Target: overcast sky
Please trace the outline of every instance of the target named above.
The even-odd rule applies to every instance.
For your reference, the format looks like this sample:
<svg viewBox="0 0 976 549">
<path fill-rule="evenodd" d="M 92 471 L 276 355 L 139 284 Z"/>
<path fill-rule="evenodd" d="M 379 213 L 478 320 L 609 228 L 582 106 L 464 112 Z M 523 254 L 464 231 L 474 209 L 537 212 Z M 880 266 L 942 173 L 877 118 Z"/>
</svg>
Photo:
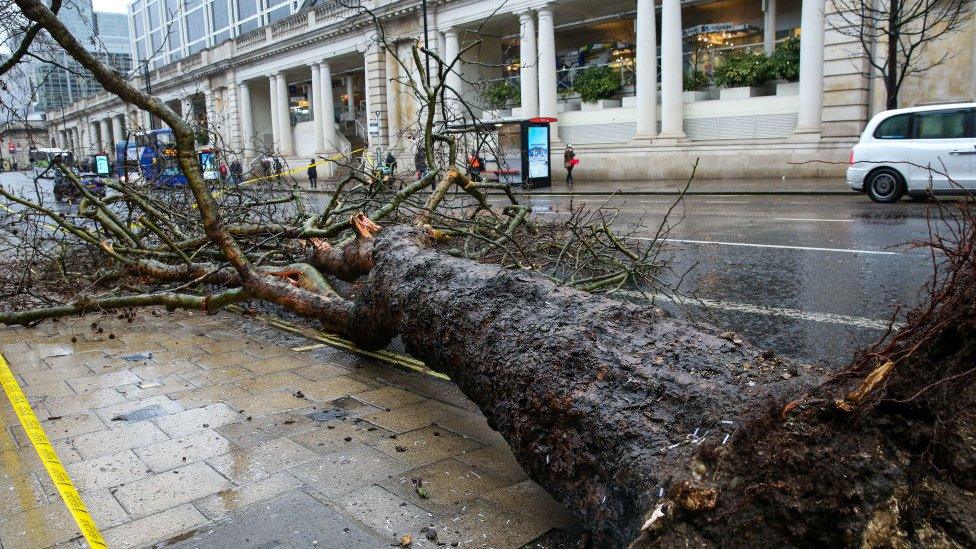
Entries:
<svg viewBox="0 0 976 549">
<path fill-rule="evenodd" d="M 94 11 L 109 12 L 126 13 L 127 11 L 128 0 L 93 0 Z"/>
</svg>

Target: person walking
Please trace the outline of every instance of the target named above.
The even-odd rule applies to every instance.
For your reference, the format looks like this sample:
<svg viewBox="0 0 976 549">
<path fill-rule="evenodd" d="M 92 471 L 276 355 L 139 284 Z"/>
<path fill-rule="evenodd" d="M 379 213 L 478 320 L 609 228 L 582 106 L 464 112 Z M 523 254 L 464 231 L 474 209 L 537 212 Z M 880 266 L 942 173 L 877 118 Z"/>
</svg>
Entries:
<svg viewBox="0 0 976 549">
<path fill-rule="evenodd" d="M 273 160 L 273 165 L 275 180 L 280 182 L 282 175 L 283 167 L 280 156 L 275 156 Z"/>
<path fill-rule="evenodd" d="M 481 175 L 483 168 L 483 163 L 477 151 L 472 150 L 469 154 L 467 162 L 467 173 L 473 182 L 479 182 L 482 180 Z"/>
<path fill-rule="evenodd" d="M 574 184 L 573 169 L 579 161 L 576 157 L 576 153 L 571 145 L 567 143 L 564 153 L 564 166 L 567 171 L 566 183 L 572 188 Z"/>
<path fill-rule="evenodd" d="M 317 189 L 317 169 L 315 163 L 315 158 L 310 159 L 310 163 L 307 170 L 307 175 L 309 180 L 310 188 L 313 189 Z"/>
<path fill-rule="evenodd" d="M 418 146 L 414 158 L 416 174 L 416 178 L 418 181 L 426 177 L 429 172 L 429 169 L 427 164 L 425 151 L 422 146 Z M 431 182 L 431 189 L 435 188 L 434 182 Z"/>
<path fill-rule="evenodd" d="M 238 158 L 234 157 L 232 160 L 229 167 L 230 173 L 231 185 L 240 185 L 242 182 L 242 178 L 243 172 L 241 163 Z"/>
</svg>

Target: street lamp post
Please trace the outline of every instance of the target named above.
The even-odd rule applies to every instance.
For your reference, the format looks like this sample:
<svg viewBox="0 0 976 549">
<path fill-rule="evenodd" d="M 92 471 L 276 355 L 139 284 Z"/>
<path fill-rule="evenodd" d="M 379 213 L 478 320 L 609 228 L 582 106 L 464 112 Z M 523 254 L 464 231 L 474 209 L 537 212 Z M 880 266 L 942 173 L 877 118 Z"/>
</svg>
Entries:
<svg viewBox="0 0 976 549">
<path fill-rule="evenodd" d="M 151 84 L 149 74 L 148 59 L 141 59 L 140 62 L 143 66 L 143 76 L 145 84 L 145 93 L 148 95 L 152 95 Z M 149 113 L 149 128 L 146 129 L 150 130 L 154 128 L 155 122 L 155 118 L 151 111 Z"/>
</svg>

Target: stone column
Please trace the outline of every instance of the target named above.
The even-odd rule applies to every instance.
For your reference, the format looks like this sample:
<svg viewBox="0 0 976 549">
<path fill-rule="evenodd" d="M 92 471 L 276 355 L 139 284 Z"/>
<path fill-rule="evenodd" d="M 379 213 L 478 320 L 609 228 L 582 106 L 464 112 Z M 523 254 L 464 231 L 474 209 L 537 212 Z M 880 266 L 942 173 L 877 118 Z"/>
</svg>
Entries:
<svg viewBox="0 0 976 549">
<path fill-rule="evenodd" d="M 322 93 L 320 71 L 320 67 L 319 63 L 311 63 L 312 94 L 311 103 L 314 129 L 315 147 L 315 152 L 321 152 L 325 150 L 323 128 L 324 129 L 322 107 Z"/>
<path fill-rule="evenodd" d="M 679 0 L 663 0 L 662 9 L 662 38 L 661 42 L 662 56 L 662 83 L 661 87 L 662 97 L 662 130 L 659 138 L 678 140 L 686 138 L 683 128 L 683 102 L 682 98 L 683 86 L 681 5 Z"/>
<path fill-rule="evenodd" d="M 537 9 L 538 19 L 538 79 L 539 107 L 538 112 L 540 116 L 557 118 L 557 88 L 556 55 L 553 12 L 551 7 L 547 5 Z M 551 128 L 554 139 L 558 135 L 554 123 Z"/>
<path fill-rule="evenodd" d="M 824 17 L 825 0 L 803 0 L 801 15 L 801 38 L 798 123 L 796 133 L 817 134 L 821 131 L 822 113 L 823 78 L 825 24 Z"/>
<path fill-rule="evenodd" d="M 114 151 L 114 141 L 118 138 L 112 135 L 111 121 L 111 117 L 107 118 L 103 118 L 100 122 L 101 126 L 102 144 L 101 149 L 107 152 L 111 152 Z"/>
<path fill-rule="evenodd" d="M 536 43 L 536 27 L 533 11 L 523 11 L 518 14 L 520 22 L 520 87 L 521 103 L 520 112 L 522 118 L 531 118 L 537 116 L 539 107 L 538 94 L 538 57 Z"/>
<path fill-rule="evenodd" d="M 278 118 L 278 90 L 277 83 L 278 75 L 276 73 L 269 76 L 270 100 L 272 139 L 272 148 L 279 148 L 281 139 L 280 135 Z"/>
<path fill-rule="evenodd" d="M 637 4 L 636 25 L 635 67 L 636 73 L 636 100 L 637 114 L 635 139 L 651 139 L 657 135 L 657 56 L 655 0 L 638 0 Z"/>
<path fill-rule="evenodd" d="M 278 117 L 280 140 L 280 149 L 282 155 L 290 155 L 293 151 L 293 137 L 290 116 L 290 99 L 288 89 L 287 80 L 284 74 L 279 73 L 277 79 Z"/>
<path fill-rule="evenodd" d="M 335 119 L 334 94 L 332 83 L 332 76 L 330 63 L 327 61 L 320 62 L 320 87 L 322 96 L 321 106 L 322 118 L 319 123 L 323 126 L 323 139 L 326 149 L 330 151 L 337 151 L 338 148 Z"/>
<path fill-rule="evenodd" d="M 445 46 L 443 59 L 445 63 L 449 64 L 457 57 L 460 51 L 460 38 L 457 30 L 452 27 L 444 31 L 444 40 Z M 445 84 L 455 91 L 446 91 L 445 94 L 450 97 L 460 97 L 460 87 L 462 80 L 460 74 L 460 62 L 458 62 L 450 73 L 445 75 Z"/>
<path fill-rule="evenodd" d="M 388 144 L 388 128 L 386 104 L 387 83 L 386 72 L 386 60 L 385 51 L 375 43 L 370 45 L 364 55 L 365 67 L 365 84 L 367 103 L 367 130 L 371 122 L 378 126 L 378 135 L 369 135 L 369 141 L 372 154 L 379 148 L 384 155 Z"/>
<path fill-rule="evenodd" d="M 240 147 L 245 155 L 254 146 L 253 139 L 254 133 L 249 86 L 247 82 L 242 82 L 238 84 L 238 97 L 241 133 L 240 134 Z"/>
<path fill-rule="evenodd" d="M 235 69 L 229 69 L 224 76 L 225 87 L 222 94 L 223 98 L 223 118 L 229 146 L 237 153 L 242 150 L 241 125 L 239 96 Z"/>
<path fill-rule="evenodd" d="M 395 51 L 385 51 L 386 97 L 386 103 L 388 130 L 388 139 L 391 149 L 397 144 L 400 138 L 399 100 L 401 93 L 401 83 L 399 79 L 400 71 L 400 67 L 397 61 Z M 396 44 L 392 44 L 390 48 L 396 48 Z"/>
<path fill-rule="evenodd" d="M 346 99 L 347 107 L 351 116 L 355 119 L 355 112 L 354 83 L 352 74 L 347 74 L 345 78 L 347 101 Z"/>
<path fill-rule="evenodd" d="M 112 133 L 116 142 L 124 141 L 126 137 L 123 125 L 124 121 L 123 115 L 113 114 L 111 117 Z"/>
<path fill-rule="evenodd" d="M 764 14 L 764 19 L 763 46 L 764 52 L 768 55 L 772 54 L 775 48 L 776 30 L 776 4 L 777 0 L 763 0 Z"/>
</svg>

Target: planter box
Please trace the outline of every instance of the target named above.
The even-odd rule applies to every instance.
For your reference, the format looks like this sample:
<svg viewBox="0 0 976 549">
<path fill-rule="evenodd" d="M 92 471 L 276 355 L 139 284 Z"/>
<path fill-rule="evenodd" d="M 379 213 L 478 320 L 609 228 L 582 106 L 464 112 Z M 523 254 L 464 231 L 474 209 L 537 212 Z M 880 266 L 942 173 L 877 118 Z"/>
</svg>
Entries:
<svg viewBox="0 0 976 549">
<path fill-rule="evenodd" d="M 762 87 L 738 87 L 734 88 L 722 88 L 720 91 L 720 100 L 730 100 L 747 99 L 753 97 L 761 96 L 763 92 Z"/>
<path fill-rule="evenodd" d="M 573 99 L 561 100 L 557 102 L 557 111 L 558 113 L 579 111 L 581 107 L 581 100 L 577 98 Z"/>
<path fill-rule="evenodd" d="M 708 100 L 710 93 L 706 90 L 697 90 L 695 91 L 684 91 L 682 95 L 683 102 L 686 103 L 702 101 Z"/>
<path fill-rule="evenodd" d="M 797 96 L 799 91 L 799 82 L 792 82 L 790 83 L 784 82 L 777 84 L 775 94 L 778 96 Z"/>
<path fill-rule="evenodd" d="M 621 100 L 606 99 L 602 99 L 592 103 L 586 102 L 582 102 L 581 106 L 581 110 L 585 112 L 588 111 L 595 111 L 610 108 L 616 108 L 621 106 Z"/>
<path fill-rule="evenodd" d="M 621 106 L 626 108 L 627 107 L 636 107 L 637 103 L 637 99 L 635 95 L 629 95 L 631 96 L 626 96 L 621 99 Z"/>
</svg>

